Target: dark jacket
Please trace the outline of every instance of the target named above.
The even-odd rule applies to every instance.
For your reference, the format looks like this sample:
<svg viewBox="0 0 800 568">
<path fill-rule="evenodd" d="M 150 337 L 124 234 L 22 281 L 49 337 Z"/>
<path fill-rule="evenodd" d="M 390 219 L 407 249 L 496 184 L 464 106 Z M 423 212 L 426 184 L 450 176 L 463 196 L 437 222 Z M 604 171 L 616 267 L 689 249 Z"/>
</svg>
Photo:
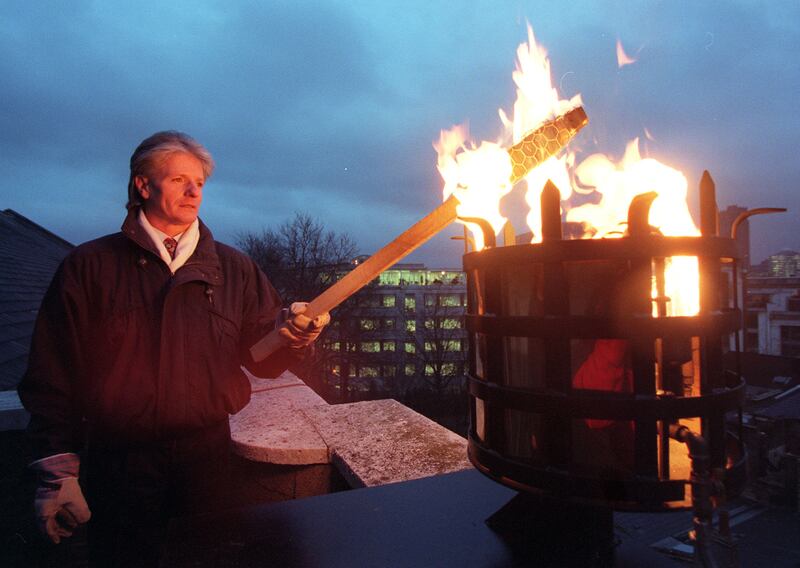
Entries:
<svg viewBox="0 0 800 568">
<path fill-rule="evenodd" d="M 27 372 L 19 386 L 19 395 L 31 415 L 29 430 L 37 457 L 80 450 L 85 426 L 92 444 L 123 445 L 174 437 L 220 422 L 243 407 L 250 399 L 250 383 L 240 367 L 244 363 L 256 376 L 273 377 L 284 371 L 293 358 L 283 349 L 260 364 L 254 364 L 247 349 L 272 328 L 281 308 L 279 296 L 261 271 L 248 257 L 228 246 L 215 242 L 210 231 L 200 222 L 200 240 L 194 253 L 173 276 L 137 219 L 138 210 L 133 210 L 124 221 L 121 232 L 80 245 L 62 262 L 43 301 L 35 327 Z"/>
</svg>

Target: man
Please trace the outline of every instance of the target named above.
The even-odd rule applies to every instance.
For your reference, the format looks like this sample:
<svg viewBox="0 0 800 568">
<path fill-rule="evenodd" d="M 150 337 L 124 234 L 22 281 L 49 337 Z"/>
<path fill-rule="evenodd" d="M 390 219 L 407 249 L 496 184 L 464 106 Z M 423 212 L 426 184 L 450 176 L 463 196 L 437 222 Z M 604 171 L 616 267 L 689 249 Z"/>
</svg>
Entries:
<svg viewBox="0 0 800 568">
<path fill-rule="evenodd" d="M 250 385 L 241 365 L 260 377 L 276 377 L 312 343 L 329 320 L 327 314 L 312 321 L 302 315 L 306 304 L 293 304 L 288 321 L 280 325 L 281 300 L 263 273 L 244 254 L 216 241 L 198 217 L 205 182 L 213 171 L 213 160 L 205 148 L 182 132 L 159 132 L 143 141 L 131 156 L 126 219 L 120 232 L 80 245 L 62 262 L 42 303 L 34 332 L 28 370 L 19 387 L 20 398 L 31 414 L 29 433 L 37 460 L 30 464 L 40 479 L 34 503 L 40 528 L 55 544 L 89 519 L 90 558 L 95 565 L 155 565 L 166 523 L 171 516 L 207 510 L 221 504 L 230 438 L 228 419 L 249 401 Z M 249 357 L 249 347 L 278 324 L 286 347 L 258 364 Z M 87 456 L 88 506 L 77 480 L 84 442 Z"/>
</svg>

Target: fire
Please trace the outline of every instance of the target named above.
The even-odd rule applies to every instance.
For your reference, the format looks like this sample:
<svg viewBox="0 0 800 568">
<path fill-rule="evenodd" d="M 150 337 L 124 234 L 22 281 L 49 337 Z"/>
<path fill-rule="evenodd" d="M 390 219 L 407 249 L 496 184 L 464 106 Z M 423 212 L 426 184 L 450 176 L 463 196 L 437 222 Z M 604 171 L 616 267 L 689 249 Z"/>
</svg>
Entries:
<svg viewBox="0 0 800 568">
<path fill-rule="evenodd" d="M 442 131 L 439 142 L 433 145 L 439 154 L 438 168 L 445 181 L 444 194 L 445 198 L 454 193 L 459 200 L 458 214 L 462 217 L 478 217 L 486 219 L 492 226 L 496 233 L 500 231 L 506 220 L 499 212 L 500 199 L 511 190 L 512 163 L 506 150 L 496 143 L 484 142 L 477 148 L 467 149 L 465 142 L 468 135 L 466 127 L 458 126 L 449 131 Z M 476 250 L 484 249 L 483 234 L 481 230 L 467 222 L 472 232 Z"/>
<path fill-rule="evenodd" d="M 604 154 L 596 153 L 578 162 L 575 152 L 566 150 L 535 167 L 525 178 L 527 186 L 525 198 L 530 209 L 527 219 L 535 243 L 541 241 L 540 193 L 547 180 L 551 180 L 559 189 L 567 221 L 582 223 L 585 229 L 584 238 L 620 237 L 625 233 L 628 208 L 633 196 L 654 190 L 658 195 L 650 210 L 649 224 L 665 236 L 696 236 L 700 234 L 691 217 L 686 201 L 688 183 L 682 173 L 652 158 L 641 158 L 638 138 L 629 142 L 622 159 L 616 162 Z M 498 141 L 476 143 L 469 141 L 467 128 L 460 125 L 442 133 L 434 146 L 438 154 L 438 168 L 445 182 L 444 198 L 454 193 L 461 203 L 458 212 L 460 217 L 484 217 L 498 234 L 507 220 L 500 212 L 500 202 L 514 187 L 510 181 L 511 163 L 504 141 L 519 142 L 526 134 L 546 121 L 580 105 L 581 95 L 562 100 L 552 82 L 549 60 L 545 49 L 537 44 L 532 29 L 528 25 L 528 42 L 519 45 L 513 79 L 517 88 L 512 117 L 500 108 L 499 113 L 504 130 Z M 692 257 L 667 258 L 665 295 L 669 298 L 666 315 L 695 315 L 699 310 L 697 258 Z M 593 203 L 574 206 L 569 202 L 575 194 L 593 194 Z M 483 237 L 480 230 L 472 230 L 476 251 L 483 248 Z M 633 63 L 617 42 L 618 53 L 624 56 L 620 65 Z"/>
<path fill-rule="evenodd" d="M 569 210 L 566 215 L 567 221 L 580 222 L 590 228 L 594 238 L 623 236 L 624 223 L 631 200 L 637 195 L 647 191 L 655 191 L 658 195 L 650 208 L 649 224 L 666 236 L 699 236 L 700 232 L 692 220 L 686 201 L 688 186 L 685 176 L 680 172 L 654 159 L 640 157 L 638 138 L 629 142 L 622 160 L 616 163 L 603 154 L 594 154 L 582 161 L 574 170 L 578 191 L 586 193 L 593 191 L 600 195 L 600 201 L 595 204 L 589 203 Z M 666 270 L 666 296 L 670 298 L 665 316 L 695 315 L 699 309 L 698 268 L 697 259 L 693 257 L 673 257 L 668 262 Z M 653 297 L 657 295 L 654 284 Z"/>
<path fill-rule="evenodd" d="M 438 168 L 445 182 L 444 199 L 455 193 L 461 203 L 458 210 L 459 217 L 480 217 L 486 219 L 498 234 L 507 220 L 500 212 L 500 201 L 514 186 L 510 183 L 511 161 L 502 140 L 518 143 L 530 132 L 547 120 L 563 114 L 581 104 L 580 94 L 569 100 L 562 100 L 552 85 L 549 62 L 546 51 L 536 43 L 532 28 L 528 25 L 528 43 L 521 44 L 517 51 L 517 67 L 512 76 L 518 89 L 512 120 L 502 108 L 498 110 L 504 129 L 503 134 L 497 142 L 483 142 L 479 145 L 466 143 L 468 135 L 467 128 L 461 124 L 441 133 L 439 140 L 434 146 L 438 155 Z M 534 169 L 529 176 L 541 172 L 540 176 L 551 171 L 553 181 L 561 188 L 562 198 L 568 199 L 570 188 L 569 182 L 559 185 L 557 180 L 568 180 L 567 164 L 569 156 L 549 159 Z M 476 250 L 483 249 L 483 236 L 480 230 L 472 229 Z M 539 234 L 538 225 L 533 234 Z"/>
</svg>

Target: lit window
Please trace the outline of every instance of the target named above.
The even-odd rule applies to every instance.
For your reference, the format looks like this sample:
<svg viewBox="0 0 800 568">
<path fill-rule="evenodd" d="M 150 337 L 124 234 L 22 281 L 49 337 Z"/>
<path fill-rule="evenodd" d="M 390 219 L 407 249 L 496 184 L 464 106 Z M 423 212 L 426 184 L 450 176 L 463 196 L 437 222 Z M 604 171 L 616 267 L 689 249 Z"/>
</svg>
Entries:
<svg viewBox="0 0 800 568">
<path fill-rule="evenodd" d="M 359 322 L 359 328 L 362 330 L 374 330 L 378 329 L 378 320 L 372 319 L 361 319 Z"/>
<path fill-rule="evenodd" d="M 448 340 L 442 341 L 442 347 L 444 351 L 452 352 L 461 351 L 462 347 L 461 340 L 457 339 L 452 340 Z"/>
<path fill-rule="evenodd" d="M 454 376 L 457 374 L 458 366 L 454 363 L 444 363 L 441 368 L 441 374 L 444 376 Z"/>
<path fill-rule="evenodd" d="M 425 375 L 429 377 L 434 375 L 435 374 L 435 370 L 433 366 L 429 364 L 425 364 Z"/>
<path fill-rule="evenodd" d="M 395 307 L 396 303 L 396 297 L 393 295 L 383 295 L 382 298 L 382 306 L 385 307 Z"/>
<path fill-rule="evenodd" d="M 399 285 L 400 281 L 400 271 L 395 271 L 387 270 L 379 275 L 379 284 L 386 286 L 395 286 Z"/>
<path fill-rule="evenodd" d="M 360 347 L 361 352 L 375 353 L 380 351 L 380 342 L 376 341 L 370 341 L 368 342 L 361 342 Z"/>
<path fill-rule="evenodd" d="M 433 294 L 425 294 L 424 297 L 425 302 L 425 306 L 430 307 L 435 306 L 436 304 L 436 300 L 437 296 Z"/>
<path fill-rule="evenodd" d="M 433 330 L 435 325 L 434 320 L 431 318 L 426 318 L 424 322 L 424 325 L 425 329 L 429 330 Z"/>
<path fill-rule="evenodd" d="M 382 351 L 389 351 L 394 352 L 396 349 L 396 342 L 394 341 L 384 341 L 382 344 Z"/>
<path fill-rule="evenodd" d="M 383 318 L 382 323 L 383 329 L 390 330 L 396 329 L 395 328 L 395 319 L 393 318 Z"/>
<path fill-rule="evenodd" d="M 454 294 L 448 294 L 439 296 L 439 305 L 443 307 L 450 307 L 461 306 L 462 304 L 460 295 Z"/>
<path fill-rule="evenodd" d="M 358 376 L 363 378 L 365 377 L 370 378 L 374 378 L 379 376 L 379 371 L 378 367 L 372 366 L 363 366 L 359 368 Z"/>
<path fill-rule="evenodd" d="M 440 328 L 443 329 L 450 330 L 457 329 L 461 329 L 462 325 L 460 320 L 455 318 L 442 318 L 440 321 Z"/>
<path fill-rule="evenodd" d="M 405 325 L 406 331 L 412 333 L 416 332 L 416 320 L 410 319 L 405 321 Z"/>
<path fill-rule="evenodd" d="M 426 341 L 424 343 L 424 348 L 426 352 L 429 352 L 434 350 L 434 346 L 432 342 Z"/>
<path fill-rule="evenodd" d="M 414 364 L 405 364 L 404 367 L 404 372 L 405 376 L 414 376 L 416 373 L 416 368 Z"/>
<path fill-rule="evenodd" d="M 407 353 L 416 353 L 416 347 L 414 343 L 412 342 L 405 342 L 404 345 L 404 351 Z"/>
<path fill-rule="evenodd" d="M 404 299 L 404 306 L 406 310 L 408 310 L 412 311 L 415 309 L 416 305 L 416 301 L 414 295 L 406 295 Z"/>
</svg>

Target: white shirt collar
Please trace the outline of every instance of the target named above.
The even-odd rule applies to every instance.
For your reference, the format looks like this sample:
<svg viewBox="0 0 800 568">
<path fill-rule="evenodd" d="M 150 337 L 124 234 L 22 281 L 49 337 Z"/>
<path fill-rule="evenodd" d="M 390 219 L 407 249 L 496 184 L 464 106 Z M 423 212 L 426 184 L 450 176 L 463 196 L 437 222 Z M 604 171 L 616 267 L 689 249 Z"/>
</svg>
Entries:
<svg viewBox="0 0 800 568">
<path fill-rule="evenodd" d="M 151 239 L 163 260 L 173 274 L 184 265 L 194 252 L 199 241 L 199 222 L 196 218 L 191 225 L 183 232 L 172 237 L 178 242 L 174 260 L 170 255 L 165 246 L 163 241 L 170 236 L 151 225 L 146 216 L 143 209 L 140 209 L 138 220 L 140 224 Z"/>
</svg>

